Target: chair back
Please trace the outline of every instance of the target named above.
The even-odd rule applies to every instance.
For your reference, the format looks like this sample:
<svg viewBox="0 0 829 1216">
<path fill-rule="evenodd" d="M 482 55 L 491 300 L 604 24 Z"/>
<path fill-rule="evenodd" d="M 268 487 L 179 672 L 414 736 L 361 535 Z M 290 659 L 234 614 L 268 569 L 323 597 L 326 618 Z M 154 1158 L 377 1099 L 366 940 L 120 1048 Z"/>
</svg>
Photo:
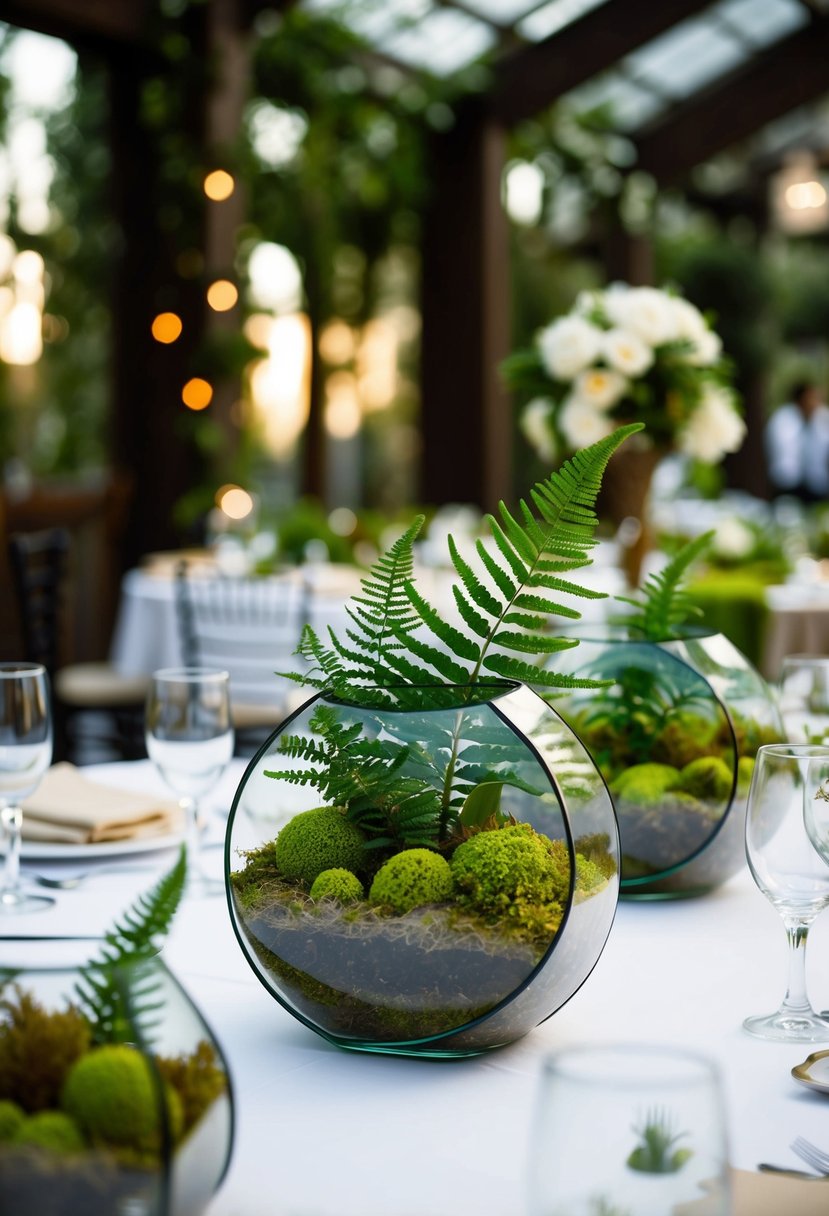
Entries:
<svg viewBox="0 0 829 1216">
<path fill-rule="evenodd" d="M 307 665 L 294 654 L 308 616 L 307 592 L 303 583 L 291 576 L 237 578 L 189 573 L 187 563 L 182 561 L 176 570 L 176 613 L 182 660 L 185 665 L 220 667 L 230 672 L 232 702 L 237 705 L 272 707 L 275 726 L 283 712 L 293 685 L 275 673 L 285 671 L 301 672 Z"/>
<path fill-rule="evenodd" d="M 19 613 L 19 624 L 25 661 L 41 663 L 52 676 L 60 664 L 62 648 L 62 633 L 64 581 L 68 570 L 69 534 L 65 528 L 57 527 L 35 532 L 14 532 L 9 538 L 9 560 Z"/>
</svg>

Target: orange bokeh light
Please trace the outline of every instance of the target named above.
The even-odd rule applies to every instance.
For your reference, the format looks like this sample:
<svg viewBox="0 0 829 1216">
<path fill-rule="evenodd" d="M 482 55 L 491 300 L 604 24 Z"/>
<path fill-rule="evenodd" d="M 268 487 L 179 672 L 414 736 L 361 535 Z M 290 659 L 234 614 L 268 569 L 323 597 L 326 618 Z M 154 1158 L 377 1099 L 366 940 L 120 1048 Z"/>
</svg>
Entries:
<svg viewBox="0 0 829 1216">
<path fill-rule="evenodd" d="M 189 410 L 199 411 L 205 409 L 211 402 L 213 395 L 213 387 L 203 378 L 193 377 L 184 386 L 181 394 L 182 400 Z"/>
<path fill-rule="evenodd" d="M 222 201 L 230 197 L 235 188 L 235 182 L 233 176 L 225 170 L 218 169 L 213 171 L 206 176 L 203 186 L 205 195 L 213 201 Z"/>
<path fill-rule="evenodd" d="M 172 312 L 165 312 L 157 315 L 152 322 L 151 331 L 154 338 L 160 343 L 169 344 L 176 341 L 182 333 L 182 322 L 179 316 Z"/>
<path fill-rule="evenodd" d="M 207 291 L 207 303 L 214 311 L 221 312 L 228 311 L 234 307 L 238 299 L 238 291 L 234 284 L 228 280 L 216 280 L 209 287 Z"/>
</svg>

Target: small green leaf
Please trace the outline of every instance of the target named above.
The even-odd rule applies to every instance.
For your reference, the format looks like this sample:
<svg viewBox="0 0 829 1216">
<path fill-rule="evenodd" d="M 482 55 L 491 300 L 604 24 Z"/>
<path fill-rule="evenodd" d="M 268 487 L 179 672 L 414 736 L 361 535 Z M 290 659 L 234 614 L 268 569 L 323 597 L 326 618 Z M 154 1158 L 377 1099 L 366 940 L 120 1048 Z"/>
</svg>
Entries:
<svg viewBox="0 0 829 1216">
<path fill-rule="evenodd" d="M 490 780 L 477 785 L 465 799 L 458 821 L 465 827 L 481 826 L 499 813 L 501 797 L 504 783 L 497 780 Z"/>
</svg>

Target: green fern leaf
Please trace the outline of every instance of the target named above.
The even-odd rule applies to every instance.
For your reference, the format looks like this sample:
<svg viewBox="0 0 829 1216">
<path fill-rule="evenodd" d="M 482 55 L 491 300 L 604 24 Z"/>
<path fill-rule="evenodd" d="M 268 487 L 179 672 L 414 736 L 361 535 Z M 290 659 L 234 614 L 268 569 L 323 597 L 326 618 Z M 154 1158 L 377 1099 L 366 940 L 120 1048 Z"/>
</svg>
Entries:
<svg viewBox="0 0 829 1216">
<path fill-rule="evenodd" d="M 464 633 L 445 622 L 417 590 L 412 583 L 408 583 L 406 589 L 408 595 L 421 620 L 444 645 L 454 654 L 473 663 L 477 661 L 480 655 L 480 647 Z"/>
<path fill-rule="evenodd" d="M 186 878 L 186 851 L 182 845 L 176 863 L 149 892 L 143 893 L 106 934 L 100 956 L 81 967 L 74 991 L 78 1005 L 91 1024 L 93 1041 L 99 1044 L 133 1041 L 138 1033 L 145 1042 L 151 1042 L 162 1006 L 158 977 L 149 967 L 170 927 L 183 895 Z"/>
<path fill-rule="evenodd" d="M 466 597 L 461 589 L 457 584 L 453 584 L 452 589 L 453 595 L 460 614 L 466 623 L 477 636 L 484 638 L 489 637 L 490 627 L 486 619 L 478 612 Z"/>
<path fill-rule="evenodd" d="M 504 605 L 494 597 L 479 579 L 472 569 L 460 554 L 453 537 L 449 534 L 448 541 L 448 546 L 453 565 L 461 580 L 469 596 L 477 606 L 490 616 L 498 618 L 504 609 Z"/>
<path fill-rule="evenodd" d="M 498 564 L 479 539 L 476 543 L 476 550 L 485 568 L 509 603 L 517 593 L 519 589 L 510 577 Z M 523 575 L 526 576 L 526 570 Z"/>
<path fill-rule="evenodd" d="M 677 628 L 685 623 L 689 618 L 701 616 L 701 611 L 684 590 L 683 582 L 691 565 L 709 546 L 715 534 L 713 530 L 694 539 L 683 546 L 664 568 L 649 577 L 642 588 L 638 598 L 616 597 L 619 601 L 632 605 L 637 612 L 616 619 L 615 623 L 624 624 L 631 638 L 641 638 L 648 641 L 663 641 L 675 636 Z"/>
</svg>

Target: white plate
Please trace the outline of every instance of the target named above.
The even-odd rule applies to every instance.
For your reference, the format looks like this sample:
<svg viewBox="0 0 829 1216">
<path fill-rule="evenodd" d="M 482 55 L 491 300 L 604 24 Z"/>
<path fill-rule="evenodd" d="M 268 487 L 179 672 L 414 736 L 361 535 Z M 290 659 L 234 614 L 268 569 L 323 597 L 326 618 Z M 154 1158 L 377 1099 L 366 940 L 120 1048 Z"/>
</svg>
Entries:
<svg viewBox="0 0 829 1216">
<path fill-rule="evenodd" d="M 821 1093 L 829 1094 L 829 1050 L 825 1050 L 811 1054 L 803 1063 L 792 1068 L 792 1076 L 801 1083 Z"/>
<path fill-rule="evenodd" d="M 79 843 L 35 841 L 23 841 L 21 845 L 21 859 L 25 861 L 31 860 L 72 861 L 79 859 L 105 858 L 158 851 L 172 848 L 180 844 L 183 839 L 183 832 L 128 840 L 91 843 L 87 842 Z"/>
</svg>

